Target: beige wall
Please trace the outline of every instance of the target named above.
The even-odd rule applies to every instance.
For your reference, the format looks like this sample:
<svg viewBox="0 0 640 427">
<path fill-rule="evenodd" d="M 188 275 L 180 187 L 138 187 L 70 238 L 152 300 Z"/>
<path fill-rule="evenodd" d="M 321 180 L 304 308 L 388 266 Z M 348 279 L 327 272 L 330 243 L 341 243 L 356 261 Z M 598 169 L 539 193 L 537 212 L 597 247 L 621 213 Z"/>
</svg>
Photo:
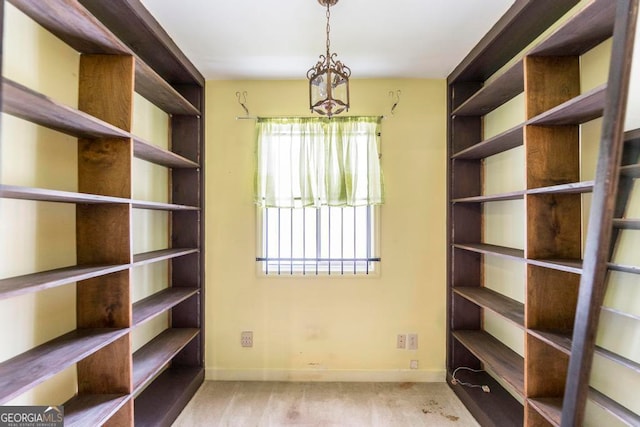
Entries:
<svg viewBox="0 0 640 427">
<path fill-rule="evenodd" d="M 0 278 L 11 277 L 76 264 L 75 237 L 75 207 L 69 204 L 0 199 Z M 77 107 L 79 54 L 54 37 L 7 2 L 5 8 L 3 75 L 71 107 Z M 72 191 L 77 191 L 77 139 L 2 113 L 2 131 L 0 149 L 0 183 Z M 6 360 L 35 346 L 75 329 L 75 283 L 52 289 L 0 301 L 0 361 Z M 165 248 L 168 243 L 167 214 L 159 211 L 134 210 L 132 217 L 134 234 L 132 243 L 134 252 Z M 61 404 L 76 393 L 76 375 L 74 365 L 6 404 Z M 168 116 L 137 94 L 134 100 L 133 133 L 166 148 L 168 142 Z M 134 160 L 133 197 L 143 200 L 167 201 L 168 170 L 142 161 Z M 167 285 L 167 263 L 158 263 L 133 269 L 133 300 L 143 298 Z M 136 350 L 168 325 L 166 316 L 160 316 L 133 332 L 133 346 Z"/>
<path fill-rule="evenodd" d="M 206 365 L 208 378 L 230 379 L 443 381 L 444 375 L 445 341 L 445 139 L 446 109 L 445 82 L 441 80 L 352 80 L 352 115 L 388 115 L 391 102 L 388 91 L 401 89 L 401 99 L 395 115 L 384 120 L 382 127 L 382 163 L 386 189 L 386 203 L 381 209 L 381 274 L 373 277 L 262 277 L 256 270 L 256 209 L 252 203 L 255 121 L 234 119 L 244 113 L 236 101 L 235 91 L 247 91 L 250 113 L 262 116 L 308 115 L 308 89 L 304 81 L 207 81 L 207 153 L 206 316 Z M 419 333 L 419 350 L 396 350 L 397 333 Z M 254 347 L 250 349 L 240 347 L 240 333 L 244 330 L 254 330 Z M 408 370 L 411 359 L 419 360 L 419 370 Z"/>
</svg>

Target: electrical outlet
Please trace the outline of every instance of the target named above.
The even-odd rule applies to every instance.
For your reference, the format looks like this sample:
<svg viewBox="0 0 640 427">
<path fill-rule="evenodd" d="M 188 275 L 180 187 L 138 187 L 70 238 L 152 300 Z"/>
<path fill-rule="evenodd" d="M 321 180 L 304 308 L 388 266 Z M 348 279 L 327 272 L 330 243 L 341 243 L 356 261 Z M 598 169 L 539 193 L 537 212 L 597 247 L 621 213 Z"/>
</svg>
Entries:
<svg viewBox="0 0 640 427">
<path fill-rule="evenodd" d="M 241 333 L 241 346 L 244 347 L 253 347 L 253 332 L 251 331 L 244 331 L 242 332 Z"/>
<path fill-rule="evenodd" d="M 410 363 L 410 369 L 418 369 L 419 362 L 418 361 L 418 360 L 411 360 Z"/>
<path fill-rule="evenodd" d="M 397 343 L 396 347 L 399 349 L 405 349 L 406 347 L 406 335 L 402 334 L 398 334 L 397 337 Z"/>
<path fill-rule="evenodd" d="M 412 350 L 417 350 L 418 348 L 418 334 L 408 334 L 407 337 L 407 349 Z"/>
</svg>

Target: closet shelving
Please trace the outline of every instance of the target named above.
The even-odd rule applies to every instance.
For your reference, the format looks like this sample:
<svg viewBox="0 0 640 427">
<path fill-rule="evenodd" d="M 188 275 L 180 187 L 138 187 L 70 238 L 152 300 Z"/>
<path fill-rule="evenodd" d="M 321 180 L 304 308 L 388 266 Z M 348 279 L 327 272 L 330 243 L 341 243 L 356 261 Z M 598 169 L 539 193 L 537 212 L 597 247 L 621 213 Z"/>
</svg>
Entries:
<svg viewBox="0 0 640 427">
<path fill-rule="evenodd" d="M 484 368 L 485 372 L 458 371 L 456 378 L 477 384 L 488 384 L 492 392 L 452 385 L 453 389 L 482 425 L 528 425 L 533 426 L 560 425 L 562 402 L 572 344 L 572 336 L 582 264 L 581 194 L 594 191 L 594 181 L 580 181 L 579 126 L 603 115 L 609 88 L 606 84 L 581 94 L 579 57 L 613 36 L 617 2 L 595 0 L 588 3 L 535 46 L 527 48 L 545 29 L 523 30 L 523 23 L 544 16 L 555 21 L 578 1 L 557 1 L 553 11 L 546 2 L 526 1 L 516 3 L 449 77 L 449 172 L 448 381 L 457 367 Z M 487 244 L 483 238 L 483 214 L 485 204 L 510 200 L 524 203 L 524 249 Z M 524 148 L 526 189 L 496 194 L 483 194 L 483 164 L 485 159 L 520 146 Z M 483 267 L 486 255 L 523 263 L 525 268 L 525 304 L 484 286 Z M 525 119 L 522 123 L 491 138 L 483 139 L 484 116 L 524 92 Z M 525 341 L 524 357 L 483 329 L 483 314 L 488 310 L 522 331 Z M 595 389 L 590 389 L 588 398 L 620 419 L 638 420 L 637 416 Z M 639 372 L 639 364 L 597 346 L 596 354 Z M 637 227 L 637 221 L 618 218 L 614 223 L 617 227 Z M 509 56 L 486 47 L 508 45 L 512 50 Z M 638 272 L 637 267 L 610 265 L 612 269 Z M 637 143 L 638 131 L 625 134 L 626 141 Z M 636 164 L 622 167 L 622 172 L 632 176 Z M 523 58 L 511 61 L 515 54 L 524 50 Z M 504 67 L 496 78 L 491 75 Z"/>
<path fill-rule="evenodd" d="M 78 162 L 79 190 L 75 192 L 0 184 L 0 197 L 45 202 L 76 204 L 77 265 L 0 279 L 1 300 L 77 282 L 77 329 L 0 363 L 0 403 L 7 402 L 64 369 L 76 365 L 78 379 L 77 394 L 65 404 L 65 425 L 134 425 L 170 425 L 203 381 L 203 239 L 204 79 L 138 0 L 93 1 L 89 0 L 9 0 L 22 12 L 81 54 L 79 78 L 79 108 L 71 108 L 8 79 L 2 81 L 3 112 L 78 138 Z M 131 253 L 131 214 L 133 209 L 168 211 L 170 247 L 143 253 Z M 131 133 L 132 105 L 134 90 L 169 115 L 170 149 L 162 148 Z M 169 204 L 131 199 L 132 157 L 166 167 L 170 172 Z M 132 304 L 130 295 L 136 284 L 131 281 L 131 268 L 156 262 L 169 262 L 169 287 Z M 130 338 L 134 328 L 163 313 L 169 313 L 169 327 L 133 353 Z"/>
</svg>

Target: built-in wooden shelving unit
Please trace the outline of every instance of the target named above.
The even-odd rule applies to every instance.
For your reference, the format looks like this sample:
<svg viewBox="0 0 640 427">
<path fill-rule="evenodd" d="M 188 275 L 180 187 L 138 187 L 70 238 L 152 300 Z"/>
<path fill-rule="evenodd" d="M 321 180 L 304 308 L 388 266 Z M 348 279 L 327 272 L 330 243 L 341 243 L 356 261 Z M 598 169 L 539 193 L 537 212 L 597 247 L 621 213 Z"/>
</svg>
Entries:
<svg viewBox="0 0 640 427">
<path fill-rule="evenodd" d="M 637 0 L 594 0 L 586 4 L 540 41 L 530 46 L 545 28 L 524 30 L 525 23 L 545 18 L 547 27 L 578 2 L 574 0 L 553 1 L 553 9 L 547 1 L 522 1 L 515 4 L 449 77 L 449 170 L 448 345 L 448 381 L 457 368 L 485 369 L 488 373 L 467 373 L 469 383 L 490 385 L 491 393 L 483 393 L 477 388 L 466 388 L 453 381 L 452 388 L 483 426 L 570 426 L 584 406 L 571 408 L 563 404 L 566 382 L 570 393 L 573 385 L 567 374 L 576 338 L 582 343 L 576 312 L 587 309 L 579 304 L 578 297 L 583 271 L 592 267 L 582 260 L 582 194 L 596 192 L 603 175 L 601 171 L 595 181 L 580 181 L 580 125 L 604 116 L 603 130 L 620 119 L 620 89 L 628 79 L 628 16 L 635 18 Z M 485 241 L 483 228 L 485 207 L 491 203 L 513 201 L 524 205 L 524 248 L 499 246 Z M 484 159 L 517 147 L 524 148 L 525 188 L 498 194 L 484 194 Z M 484 277 L 485 257 L 495 257 L 523 263 L 526 273 L 524 302 L 517 301 L 494 290 Z M 582 93 L 580 86 L 580 56 L 614 36 L 611 64 L 612 71 L 608 83 Z M 525 116 L 521 124 L 485 140 L 483 133 L 484 116 L 523 93 Z M 484 329 L 484 311 L 490 312 L 524 332 L 523 357 Z M 587 397 L 621 420 L 640 422 L 640 418 L 597 390 L 591 389 Z M 606 349 L 594 346 L 593 353 L 637 372 L 638 364 Z M 618 229 L 640 229 L 640 220 L 618 216 L 611 224 Z M 621 175 L 631 178 L 640 176 L 637 156 L 621 167 Z M 640 144 L 640 131 L 630 131 L 624 137 L 627 146 Z M 608 263 L 611 269 L 640 273 L 639 267 Z M 594 197 L 592 209 L 606 200 Z M 456 371 L 457 378 L 466 371 Z M 497 52 L 504 45 L 506 52 Z"/>
<path fill-rule="evenodd" d="M 89 0 L 9 0 L 12 4 L 80 54 L 78 109 L 72 108 L 9 79 L 2 78 L 2 104 L 4 113 L 78 138 L 78 192 L 0 184 L 0 197 L 39 202 L 76 204 L 77 264 L 0 280 L 0 300 L 76 282 L 77 293 L 77 329 L 0 363 L 0 403 L 9 401 L 66 368 L 76 365 L 78 394 L 65 403 L 65 425 L 146 425 L 170 425 L 203 381 L 203 239 L 204 79 L 138 0 L 93 1 Z M 168 248 L 132 254 L 131 210 L 136 209 L 168 211 L 171 240 Z M 162 148 L 131 133 L 133 94 L 137 92 L 169 115 L 170 149 Z M 131 199 L 133 157 L 169 168 L 170 203 Z M 156 262 L 170 262 L 168 287 L 133 304 L 130 298 L 136 284 L 131 281 L 131 269 Z M 167 329 L 132 354 L 131 333 L 136 327 L 163 313 L 169 313 Z"/>
</svg>

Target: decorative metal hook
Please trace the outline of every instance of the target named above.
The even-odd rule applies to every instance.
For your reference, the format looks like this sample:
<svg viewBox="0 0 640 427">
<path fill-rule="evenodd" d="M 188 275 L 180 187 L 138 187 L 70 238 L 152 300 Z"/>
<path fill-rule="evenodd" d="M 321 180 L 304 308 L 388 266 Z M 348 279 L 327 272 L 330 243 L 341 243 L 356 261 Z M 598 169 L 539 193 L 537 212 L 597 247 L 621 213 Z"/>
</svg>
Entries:
<svg viewBox="0 0 640 427">
<path fill-rule="evenodd" d="M 237 90 L 236 95 L 238 102 L 245 112 L 247 116 L 249 115 L 249 111 L 246 105 L 247 103 L 247 91 L 243 91 L 242 93 L 238 91 Z"/>
<path fill-rule="evenodd" d="M 392 99 L 393 104 L 392 104 L 390 112 L 393 116 L 400 99 L 401 90 L 396 90 L 395 92 L 393 91 L 389 91 L 389 95 Z"/>
</svg>

